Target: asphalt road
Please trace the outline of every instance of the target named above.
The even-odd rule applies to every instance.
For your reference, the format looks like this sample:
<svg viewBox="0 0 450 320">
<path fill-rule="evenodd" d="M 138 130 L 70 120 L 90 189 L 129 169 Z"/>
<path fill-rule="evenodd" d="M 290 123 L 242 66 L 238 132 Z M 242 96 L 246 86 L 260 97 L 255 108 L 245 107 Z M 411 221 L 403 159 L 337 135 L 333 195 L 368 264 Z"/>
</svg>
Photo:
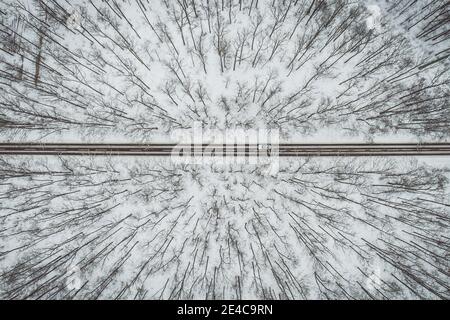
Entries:
<svg viewBox="0 0 450 320">
<path fill-rule="evenodd" d="M 284 157 L 295 156 L 305 157 L 314 156 L 450 156 L 450 143 L 438 143 L 416 144 L 412 143 L 396 144 L 280 144 L 276 145 L 258 144 L 228 144 L 202 145 L 150 144 L 98 144 L 54 143 L 41 144 L 37 143 L 0 143 L 0 155 L 75 155 L 79 156 L 86 155 L 113 156 L 169 156 L 173 154 L 183 156 L 280 156 Z"/>
</svg>

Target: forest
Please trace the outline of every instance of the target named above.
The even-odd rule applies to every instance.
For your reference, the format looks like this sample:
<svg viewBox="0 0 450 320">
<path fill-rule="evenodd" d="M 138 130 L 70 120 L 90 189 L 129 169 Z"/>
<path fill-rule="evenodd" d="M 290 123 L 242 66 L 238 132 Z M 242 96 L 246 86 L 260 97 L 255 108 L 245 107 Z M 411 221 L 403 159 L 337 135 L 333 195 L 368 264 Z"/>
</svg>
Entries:
<svg viewBox="0 0 450 320">
<path fill-rule="evenodd" d="M 0 299 L 450 299 L 450 157 L 281 157 L 275 174 L 262 163 L 175 163 L 168 158 L 150 157 L 0 155 Z M 281 142 L 323 141 L 372 143 L 377 141 L 448 142 L 450 138 L 450 3 L 445 0 L 202 0 L 1 0 L 0 5 L 0 142 L 173 142 L 175 132 L 188 133 L 198 124 L 207 132 L 270 130 L 278 131 Z"/>
</svg>

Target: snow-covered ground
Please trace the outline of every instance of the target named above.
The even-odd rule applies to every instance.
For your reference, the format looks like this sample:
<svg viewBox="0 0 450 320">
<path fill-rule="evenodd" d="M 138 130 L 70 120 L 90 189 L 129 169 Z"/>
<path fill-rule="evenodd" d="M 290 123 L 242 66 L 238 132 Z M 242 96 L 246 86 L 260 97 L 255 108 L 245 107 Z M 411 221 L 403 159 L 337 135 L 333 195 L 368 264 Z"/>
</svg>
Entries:
<svg viewBox="0 0 450 320">
<path fill-rule="evenodd" d="M 172 165 L 163 158 L 141 158 L 31 157 L 21 156 L 14 159 L 2 158 L 0 163 L 2 204 L 1 257 L 1 293 L 4 298 L 193 298 L 202 299 L 297 298 L 447 298 L 449 167 L 435 168 L 434 159 L 408 158 L 339 158 L 281 159 L 279 174 L 266 176 L 263 168 L 252 165 L 208 166 Z"/>
<path fill-rule="evenodd" d="M 396 3 L 380 1 L 228 1 L 110 1 L 8 1 L 2 1 L 2 36 L 4 50 L 0 52 L 3 79 L 0 84 L 3 98 L 1 118 L 5 139 L 67 141 L 131 140 L 142 141 L 168 140 L 171 130 L 192 127 L 192 122 L 200 122 L 205 128 L 222 129 L 245 129 L 276 128 L 280 130 L 284 141 L 314 140 L 353 141 L 385 141 L 397 138 L 406 141 L 449 139 L 449 82 L 448 41 L 442 35 L 446 24 L 434 28 L 434 23 L 445 13 L 444 1 L 419 1 Z M 433 27 L 424 38 L 421 34 L 428 27 Z"/>
<path fill-rule="evenodd" d="M 266 167 L 249 164 L 175 164 L 169 158 L 2 156 L 0 160 L 0 298 L 243 299 L 347 299 L 449 298 L 449 157 L 301 158 L 279 159 L 279 171 L 270 175 Z M 62 142 L 177 142 L 174 132 L 190 134 L 195 125 L 218 132 L 273 130 L 280 133 L 280 141 L 302 143 L 448 141 L 450 137 L 450 94 L 448 10 L 447 1 L 253 0 L 168 1 L 132 0 L 119 1 L 3 0 L 0 4 L 0 141 Z"/>
</svg>

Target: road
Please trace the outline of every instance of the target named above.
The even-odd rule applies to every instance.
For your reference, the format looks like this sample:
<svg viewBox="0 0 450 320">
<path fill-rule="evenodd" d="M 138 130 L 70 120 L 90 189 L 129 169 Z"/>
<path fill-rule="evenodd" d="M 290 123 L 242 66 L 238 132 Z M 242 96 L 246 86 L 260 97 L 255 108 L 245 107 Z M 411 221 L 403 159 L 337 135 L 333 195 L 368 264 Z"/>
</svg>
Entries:
<svg viewBox="0 0 450 320">
<path fill-rule="evenodd" d="M 175 150 L 176 144 L 98 144 L 54 143 L 41 144 L 37 143 L 0 143 L 0 155 L 91 155 L 114 156 L 169 156 L 174 153 L 185 156 L 193 155 L 228 156 L 258 156 L 277 155 L 284 157 L 297 156 L 307 157 L 312 156 L 438 156 L 450 156 L 450 143 L 435 143 L 419 144 L 409 143 L 399 144 L 395 143 L 389 144 L 282 144 L 276 145 L 240 144 L 190 145 L 179 145 Z"/>
</svg>

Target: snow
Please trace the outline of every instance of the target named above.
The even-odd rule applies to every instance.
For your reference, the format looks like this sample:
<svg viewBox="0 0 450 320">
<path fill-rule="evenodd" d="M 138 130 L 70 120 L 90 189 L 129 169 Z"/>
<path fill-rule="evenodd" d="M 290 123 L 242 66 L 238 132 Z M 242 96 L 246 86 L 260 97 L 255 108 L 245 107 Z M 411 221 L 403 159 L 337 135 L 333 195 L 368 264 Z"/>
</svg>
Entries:
<svg viewBox="0 0 450 320">
<path fill-rule="evenodd" d="M 68 276 L 71 284 L 56 293 L 56 297 L 73 294 L 72 285 L 81 281 L 71 278 L 75 267 L 82 283 L 89 281 L 74 298 L 112 298 L 120 293 L 120 298 L 131 298 L 143 290 L 141 298 L 246 298 L 307 298 L 342 297 L 340 285 L 353 297 L 363 297 L 358 283 L 369 281 L 359 270 L 390 283 L 403 274 L 389 264 L 377 258 L 369 244 L 388 251 L 390 245 L 395 245 L 409 253 L 408 245 L 415 243 L 431 248 L 429 243 L 414 235 L 415 229 L 407 220 L 432 218 L 432 212 L 410 217 L 403 209 L 412 210 L 420 197 L 432 201 L 427 208 L 438 214 L 445 214 L 446 208 L 436 202 L 448 202 L 449 186 L 439 186 L 439 176 L 449 178 L 449 166 L 435 169 L 435 158 L 334 158 L 280 159 L 280 172 L 274 176 L 261 175 L 263 168 L 248 164 L 220 166 L 214 164 L 200 166 L 172 165 L 162 158 L 141 158 L 65 157 L 65 164 L 51 156 L 33 157 L 19 156 L 6 160 L 18 177 L 3 178 L 2 194 L 9 195 L 8 206 L 2 205 L 2 253 L 2 272 L 19 268 L 19 263 L 54 252 L 55 257 L 62 258 L 59 268 L 44 275 L 43 281 L 57 275 L 61 282 Z M 417 298 L 405 288 L 390 292 L 384 283 L 374 288 L 366 287 L 376 297 L 381 287 L 390 298 Z M 444 239 L 447 233 L 445 225 L 431 224 L 420 231 L 434 234 L 435 239 Z M 302 288 L 297 288 L 293 279 L 285 277 L 285 286 L 291 286 L 292 292 L 285 291 L 276 278 L 290 271 Z M 112 282 L 97 296 L 96 288 L 112 273 Z M 415 260 L 415 267 L 425 272 L 436 272 L 430 265 Z M 30 271 L 46 265 L 48 261 L 44 259 L 16 280 L 26 279 Z M 33 199 L 19 188 L 35 188 L 40 191 Z M 18 297 L 31 293 L 36 283 L 17 291 Z M 316 287 L 315 277 L 319 277 L 331 291 L 324 293 L 322 287 Z M 427 262 L 443 263 L 442 259 L 423 256 Z M 101 252 L 105 253 L 97 263 L 87 263 Z M 208 288 L 216 272 L 217 289 Z M 406 189 L 395 183 L 412 179 Z M 40 174 L 23 172 L 31 165 Z M 252 269 L 258 267 L 261 279 L 255 278 Z M 122 259 L 126 260 L 117 273 L 113 271 Z M 33 230 L 34 236 L 17 232 L 21 230 Z M 238 293 L 235 288 L 238 277 L 242 291 Z M 31 244 L 19 250 L 11 251 L 23 244 Z M 2 158 L 2 173 L 6 169 Z M 422 295 L 433 296 L 420 290 Z M 64 174 L 51 174 L 48 170 Z M 397 208 L 388 203 L 398 203 Z M 23 210 L 31 205 L 33 209 Z"/>
<path fill-rule="evenodd" d="M 3 117 L 16 121 L 43 123 L 43 129 L 5 129 L 3 135 L 7 140 L 44 141 L 166 141 L 170 132 L 177 128 L 191 129 L 193 122 L 199 122 L 207 129 L 254 129 L 275 128 L 280 130 L 284 142 L 304 140 L 319 141 L 384 141 L 393 139 L 442 141 L 449 138 L 444 126 L 431 130 L 426 122 L 408 125 L 412 116 L 407 113 L 382 113 L 399 104 L 398 92 L 420 84 L 426 78 L 427 83 L 438 81 L 432 77 L 441 72 L 438 64 L 391 86 L 377 86 L 382 79 L 399 70 L 407 68 L 404 64 L 407 59 L 421 61 L 429 55 L 421 41 L 404 31 L 387 11 L 388 7 L 382 0 L 365 5 L 357 3 L 344 5 L 326 30 L 319 30 L 326 12 L 338 9 L 331 5 L 324 11 L 319 10 L 312 19 L 303 18 L 294 31 L 295 22 L 306 13 L 307 4 L 292 6 L 272 35 L 268 36 L 280 14 L 284 14 L 287 5 L 272 9 L 270 2 L 262 2 L 248 14 L 250 3 L 245 3 L 241 11 L 236 3 L 232 9 L 231 21 L 226 7 L 219 11 L 227 45 L 226 68 L 221 72 L 216 46 L 217 19 L 214 12 L 208 28 L 207 9 L 199 5 L 197 16 L 191 11 L 192 37 L 189 25 L 183 27 L 184 46 L 173 13 L 175 9 L 177 19 L 182 15 L 177 4 L 166 8 L 162 2 L 128 1 L 123 4 L 123 16 L 103 3 L 92 5 L 88 0 L 62 5 L 67 12 L 65 21 L 80 23 L 80 28 L 68 28 L 58 23 L 51 24 L 52 39 L 45 39 L 43 47 L 45 66 L 41 68 L 42 87 L 58 93 L 57 97 L 47 96 L 29 86 L 25 88 L 14 82 L 8 87 L 2 87 L 8 99 L 15 96 L 12 87 L 30 98 L 37 97 L 46 103 L 29 105 L 24 98 L 21 106 L 34 112 L 65 117 L 46 124 L 47 118 L 33 118 L 17 111 L 6 111 Z M 24 9 L 13 4 L 6 9 L 11 13 L 6 23 L 19 13 L 32 23 L 38 23 Z M 358 12 L 349 28 L 337 37 L 333 32 L 344 17 L 352 17 L 353 12 Z M 246 40 L 241 60 L 234 65 L 236 41 L 245 36 Z M 391 60 L 386 66 L 374 69 L 370 75 L 347 81 L 391 56 Z M 384 30 L 365 30 L 368 19 L 378 17 Z M 205 74 L 198 51 L 202 31 L 206 66 Z M 25 36 L 32 43 L 37 41 L 35 31 L 26 29 Z M 33 75 L 34 67 L 33 59 L 25 61 L 24 69 Z M 386 43 L 391 45 L 380 55 L 370 56 Z M 362 112 L 357 110 L 376 102 L 376 108 Z M 144 6 L 146 16 L 156 31 L 153 31 L 142 13 L 139 3 Z M 304 50 L 295 55 L 296 46 L 302 41 Z M 196 94 L 201 91 L 205 93 L 204 105 Z M 437 44 L 436 51 L 445 48 L 445 42 Z M 2 58 L 10 61 L 11 57 L 2 51 Z M 29 10 L 37 9 L 31 3 L 24 6 Z M 316 34 L 318 38 L 306 49 L 309 42 Z M 367 96 L 362 93 L 372 88 L 374 92 Z M 448 79 L 448 74 L 442 73 L 439 80 Z M 300 93 L 292 102 L 286 99 Z M 58 75 L 46 66 L 63 73 Z M 257 24 L 255 39 L 251 38 Z M 166 92 L 167 88 L 171 93 L 171 99 Z M 264 16 L 259 24 L 258 16 Z M 53 87 L 53 83 L 65 85 Z"/>
<path fill-rule="evenodd" d="M 277 158 L 275 162 L 205 159 L 189 164 L 162 157 L 108 157 L 0 156 L 0 298 L 5 299 L 343 299 L 448 299 L 449 157 Z M 437 20 L 442 1 L 406 1 L 396 5 L 390 1 L 256 1 L 217 2 L 179 1 L 56 1 L 6 0 L 1 3 L 0 61 L 0 141 L 117 143 L 216 142 L 249 140 L 258 144 L 293 143 L 321 143 L 446 142 L 450 137 L 448 39 L 441 35 L 446 26 L 427 32 Z"/>
</svg>

